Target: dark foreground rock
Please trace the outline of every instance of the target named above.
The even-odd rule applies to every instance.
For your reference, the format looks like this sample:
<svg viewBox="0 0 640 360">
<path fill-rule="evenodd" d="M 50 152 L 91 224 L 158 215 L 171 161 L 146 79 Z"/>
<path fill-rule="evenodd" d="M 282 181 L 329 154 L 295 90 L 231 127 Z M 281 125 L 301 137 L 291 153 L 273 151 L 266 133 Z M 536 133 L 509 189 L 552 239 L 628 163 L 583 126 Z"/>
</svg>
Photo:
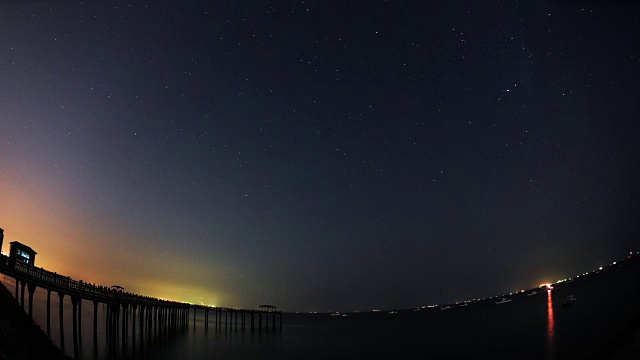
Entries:
<svg viewBox="0 0 640 360">
<path fill-rule="evenodd" d="M 29 317 L 21 308 L 11 294 L 3 284 L 0 284 L 0 360 L 50 359 L 53 360 L 61 359 L 70 360 L 71 358 L 67 356 L 58 348 L 54 345 L 48 337 Z"/>
</svg>

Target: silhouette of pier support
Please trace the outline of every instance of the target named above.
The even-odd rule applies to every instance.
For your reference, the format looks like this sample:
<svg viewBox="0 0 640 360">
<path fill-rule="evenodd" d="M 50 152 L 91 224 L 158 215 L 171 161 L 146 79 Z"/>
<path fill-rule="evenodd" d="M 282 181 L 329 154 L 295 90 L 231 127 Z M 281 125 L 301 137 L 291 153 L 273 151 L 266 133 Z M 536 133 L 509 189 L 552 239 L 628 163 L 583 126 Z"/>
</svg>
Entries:
<svg viewBox="0 0 640 360">
<path fill-rule="evenodd" d="M 64 333 L 64 323 L 63 318 L 64 318 L 63 314 L 64 310 L 63 305 L 63 301 L 65 294 L 61 292 L 58 292 L 59 300 L 59 318 L 60 336 L 60 340 L 61 348 L 63 349 L 65 348 Z"/>
<path fill-rule="evenodd" d="M 25 291 L 26 281 L 22 280 L 20 280 L 21 290 L 21 306 L 23 311 L 24 311 L 24 307 L 25 297 L 24 299 Z"/>
<path fill-rule="evenodd" d="M 128 324 L 128 309 L 129 305 L 124 303 L 122 305 L 121 303 L 122 309 L 122 338 L 122 345 L 126 344 Z"/>
<path fill-rule="evenodd" d="M 79 318 L 79 314 L 80 312 L 79 307 L 81 303 L 81 298 L 77 296 L 71 296 L 72 306 L 72 319 L 73 323 L 72 325 L 73 337 L 74 357 L 78 359 L 79 350 L 79 346 L 80 330 L 79 328 L 81 321 Z"/>
<path fill-rule="evenodd" d="M 78 302 L 77 309 L 78 315 L 77 313 L 78 321 L 78 325 L 77 323 L 78 328 L 78 332 L 79 336 L 78 337 L 78 341 L 81 347 L 82 340 L 81 342 L 82 336 L 82 297 L 78 297 Z"/>
<path fill-rule="evenodd" d="M 106 333 L 108 348 L 112 351 L 116 350 L 118 339 L 119 334 L 120 318 L 120 303 L 111 303 L 107 304 L 106 327 Z"/>
<path fill-rule="evenodd" d="M 250 326 L 250 330 L 273 329 L 277 329 L 279 323 L 279 329 L 282 329 L 282 312 L 273 310 L 274 306 L 271 310 L 253 310 L 231 309 L 209 308 L 204 307 L 204 327 L 207 331 L 210 322 L 212 320 L 216 329 L 235 330 L 245 330 Z M 196 324 L 197 309 L 194 307 L 194 329 Z M 209 311 L 213 311 L 213 318 L 210 320 L 209 315 Z M 264 316 L 264 326 L 263 323 L 263 314 Z M 190 312 L 190 309 L 186 312 Z"/>
<path fill-rule="evenodd" d="M 98 306 L 99 302 L 95 299 L 93 302 L 93 340 L 94 348 L 97 349 L 97 331 L 98 313 L 97 315 L 98 310 Z"/>
<path fill-rule="evenodd" d="M 141 303 L 140 307 L 139 316 L 139 326 L 140 338 L 141 344 L 144 340 L 145 326 L 145 314 L 147 310 L 147 307 Z"/>
<path fill-rule="evenodd" d="M 33 283 L 28 283 L 27 285 L 29 297 L 29 302 L 28 313 L 31 319 L 32 317 L 33 319 L 33 297 L 36 287 L 37 286 Z"/>
<path fill-rule="evenodd" d="M 50 338 L 51 337 L 50 324 L 50 306 L 51 294 L 51 290 L 49 289 L 47 289 L 47 302 L 46 307 L 47 305 L 46 316 L 46 320 L 47 334 Z"/>
<path fill-rule="evenodd" d="M 136 331 L 136 316 L 137 304 L 132 304 L 131 306 L 132 312 L 131 316 L 132 328 L 132 343 L 135 344 L 136 336 L 135 337 Z"/>
</svg>

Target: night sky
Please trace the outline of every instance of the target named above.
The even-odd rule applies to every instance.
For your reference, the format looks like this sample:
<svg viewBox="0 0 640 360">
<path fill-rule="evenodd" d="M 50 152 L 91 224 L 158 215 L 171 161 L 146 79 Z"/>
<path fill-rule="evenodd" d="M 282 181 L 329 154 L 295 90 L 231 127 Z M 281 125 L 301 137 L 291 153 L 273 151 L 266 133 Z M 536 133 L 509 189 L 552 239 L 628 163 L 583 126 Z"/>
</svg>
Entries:
<svg viewBox="0 0 640 360">
<path fill-rule="evenodd" d="M 360 1 L 341 2 L 210 1 L 58 1 L 3 1 L 0 5 L 0 227 L 5 229 L 4 251 L 8 253 L 10 241 L 22 241 L 38 252 L 36 265 L 93 283 L 123 286 L 129 291 L 176 300 L 220 306 L 254 308 L 266 302 L 286 311 L 342 311 L 403 308 L 502 294 L 581 273 L 637 250 L 640 219 L 639 185 L 640 2 L 446 2 L 439 3 Z"/>
</svg>

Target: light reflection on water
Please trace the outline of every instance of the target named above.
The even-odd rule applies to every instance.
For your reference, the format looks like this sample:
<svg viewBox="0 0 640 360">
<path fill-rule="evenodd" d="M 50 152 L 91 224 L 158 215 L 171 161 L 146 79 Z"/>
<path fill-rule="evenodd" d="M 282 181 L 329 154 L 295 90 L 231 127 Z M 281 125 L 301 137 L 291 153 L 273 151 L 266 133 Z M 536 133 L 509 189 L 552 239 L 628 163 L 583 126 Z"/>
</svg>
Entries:
<svg viewBox="0 0 640 360">
<path fill-rule="evenodd" d="M 547 289 L 547 344 L 546 342 L 547 348 L 547 356 L 555 353 L 554 345 L 555 341 L 555 324 L 553 304 L 552 295 L 552 291 Z"/>
</svg>

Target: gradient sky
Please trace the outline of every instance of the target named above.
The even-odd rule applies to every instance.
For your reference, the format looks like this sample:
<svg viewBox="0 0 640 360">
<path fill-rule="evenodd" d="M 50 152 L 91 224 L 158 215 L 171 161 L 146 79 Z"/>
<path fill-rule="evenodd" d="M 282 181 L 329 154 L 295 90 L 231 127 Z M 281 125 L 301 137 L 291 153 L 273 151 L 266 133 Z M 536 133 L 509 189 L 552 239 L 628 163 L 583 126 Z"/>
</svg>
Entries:
<svg viewBox="0 0 640 360">
<path fill-rule="evenodd" d="M 639 248 L 639 177 L 640 2 L 444 2 L 439 3 L 360 1 L 356 2 L 206 1 L 59 1 L 3 1 L 0 5 L 0 227 L 5 229 L 4 251 L 17 239 L 38 251 L 37 265 L 92 283 L 123 286 L 129 291 L 182 301 L 245 308 L 271 303 L 286 311 L 340 311 L 402 308 L 501 294 L 584 272 Z"/>
</svg>

